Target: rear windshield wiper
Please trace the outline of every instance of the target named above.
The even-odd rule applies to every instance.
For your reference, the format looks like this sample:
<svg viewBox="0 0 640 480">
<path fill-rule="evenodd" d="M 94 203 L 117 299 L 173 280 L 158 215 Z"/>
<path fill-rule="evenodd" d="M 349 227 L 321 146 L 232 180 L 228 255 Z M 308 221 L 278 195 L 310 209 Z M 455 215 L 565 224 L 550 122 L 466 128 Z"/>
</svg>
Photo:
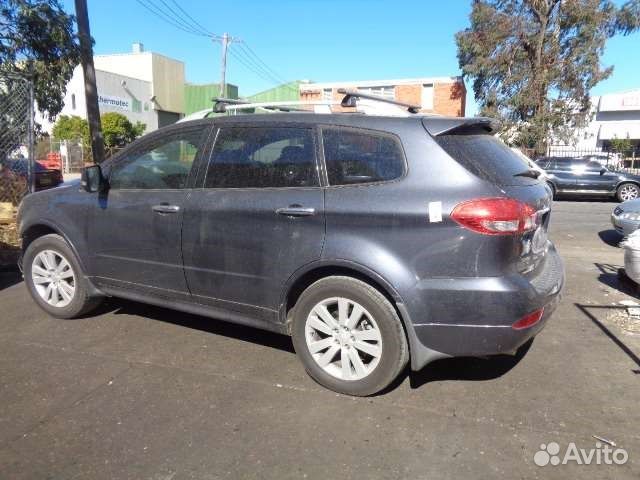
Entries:
<svg viewBox="0 0 640 480">
<path fill-rule="evenodd" d="M 519 177 L 517 176 L 523 177 L 527 177 L 531 178 L 536 179 L 540 176 L 540 172 L 534 169 L 529 169 L 522 172 L 514 174 L 514 176 Z"/>
</svg>

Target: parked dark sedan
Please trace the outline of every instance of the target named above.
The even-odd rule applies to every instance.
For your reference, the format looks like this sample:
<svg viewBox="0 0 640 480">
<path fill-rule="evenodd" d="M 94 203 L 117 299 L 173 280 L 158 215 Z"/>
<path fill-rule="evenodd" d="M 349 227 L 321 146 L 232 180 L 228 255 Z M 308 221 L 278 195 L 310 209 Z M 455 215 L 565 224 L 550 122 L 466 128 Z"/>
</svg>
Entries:
<svg viewBox="0 0 640 480">
<path fill-rule="evenodd" d="M 35 165 L 35 190 L 38 191 L 58 186 L 63 183 L 63 177 L 61 171 L 56 169 L 49 169 L 36 162 Z M 3 162 L 2 167 L 27 181 L 28 168 L 27 161 L 23 159 L 14 159 Z"/>
<path fill-rule="evenodd" d="M 546 171 L 548 177 L 546 180 L 553 193 L 554 197 L 558 194 L 566 194 L 583 197 L 602 196 L 616 197 L 621 202 L 640 197 L 640 176 L 630 174 L 622 172 L 615 172 L 608 169 L 598 162 L 568 157 L 546 157 L 536 160 L 537 164 Z"/>
</svg>

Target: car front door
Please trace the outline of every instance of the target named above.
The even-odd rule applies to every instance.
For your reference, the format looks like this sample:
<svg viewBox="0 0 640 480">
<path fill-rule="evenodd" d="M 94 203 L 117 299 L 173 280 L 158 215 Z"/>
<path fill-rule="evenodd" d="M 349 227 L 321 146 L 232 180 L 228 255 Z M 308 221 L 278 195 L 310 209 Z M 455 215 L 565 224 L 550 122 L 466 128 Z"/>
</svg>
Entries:
<svg viewBox="0 0 640 480">
<path fill-rule="evenodd" d="M 590 161 L 584 165 L 585 166 L 576 172 L 577 190 L 586 191 L 590 191 L 596 193 L 609 193 L 614 191 L 618 180 L 618 175 L 605 168 L 598 162 L 594 161 Z"/>
<path fill-rule="evenodd" d="M 184 276 L 181 249 L 181 223 L 190 185 L 196 176 L 192 168 L 210 129 L 210 124 L 188 127 L 180 126 L 153 134 L 131 148 L 111 165 L 108 175 L 109 188 L 107 192 L 97 195 L 91 214 L 88 237 L 91 248 L 90 272 L 96 284 L 100 286 L 122 288 L 168 298 L 190 298 Z"/>
<path fill-rule="evenodd" d="M 313 129 L 288 126 L 269 127 L 245 126 L 224 126 L 218 130 L 208 167 L 202 176 L 202 188 L 194 190 L 184 214 L 183 245 L 185 274 L 195 302 L 229 310 L 267 322 L 277 322 L 283 284 L 298 268 L 320 258 L 324 240 L 324 193 L 319 182 L 316 135 Z"/>
<path fill-rule="evenodd" d="M 549 178 L 554 184 L 557 192 L 571 192 L 576 190 L 577 186 L 576 177 L 574 169 L 575 161 L 569 158 L 552 158 L 549 163 L 549 171 L 548 169 Z"/>
</svg>

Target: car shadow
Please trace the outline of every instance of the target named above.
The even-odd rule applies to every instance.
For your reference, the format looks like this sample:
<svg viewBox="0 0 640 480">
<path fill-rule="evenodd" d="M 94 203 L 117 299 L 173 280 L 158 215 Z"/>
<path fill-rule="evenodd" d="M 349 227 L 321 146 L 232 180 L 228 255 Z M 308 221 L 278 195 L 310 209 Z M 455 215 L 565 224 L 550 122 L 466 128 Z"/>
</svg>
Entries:
<svg viewBox="0 0 640 480">
<path fill-rule="evenodd" d="M 603 230 L 598 233 L 599 238 L 606 244 L 613 247 L 619 247 L 620 242 L 624 237 L 614 229 L 606 229 L 608 230 Z"/>
<path fill-rule="evenodd" d="M 601 322 L 591 310 L 601 311 L 606 310 L 619 310 L 627 308 L 626 306 L 618 305 L 588 305 L 576 303 L 574 305 L 596 326 L 625 354 L 629 357 L 629 359 L 639 368 L 630 371 L 636 375 L 640 374 L 640 358 L 624 343 L 622 339 Z"/>
<path fill-rule="evenodd" d="M 255 344 L 274 348 L 291 353 L 295 353 L 290 337 L 285 335 L 260 329 L 227 322 L 221 320 L 160 307 L 117 298 L 109 298 L 91 315 L 98 315 L 105 313 L 136 315 L 180 326 Z"/>
<path fill-rule="evenodd" d="M 411 388 L 416 389 L 430 382 L 451 380 L 456 381 L 486 381 L 501 377 L 517 365 L 524 357 L 530 349 L 534 339 L 531 339 L 520 347 L 514 355 L 497 355 L 479 358 L 475 357 L 459 357 L 436 360 L 417 372 L 408 372 Z"/>
<path fill-rule="evenodd" d="M 595 263 L 594 264 L 601 273 L 598 277 L 598 281 L 609 287 L 636 299 L 640 299 L 638 287 L 634 282 L 621 272 L 622 267 L 613 264 Z"/>
<path fill-rule="evenodd" d="M 6 268 L 0 267 L 0 291 L 10 287 L 23 281 L 22 273 L 16 268 Z"/>
</svg>

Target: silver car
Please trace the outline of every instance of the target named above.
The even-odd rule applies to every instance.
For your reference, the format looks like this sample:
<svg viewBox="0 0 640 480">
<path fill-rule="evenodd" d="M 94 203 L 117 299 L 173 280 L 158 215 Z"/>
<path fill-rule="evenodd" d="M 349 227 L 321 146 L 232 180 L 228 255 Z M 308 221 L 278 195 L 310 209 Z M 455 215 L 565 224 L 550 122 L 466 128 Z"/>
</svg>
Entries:
<svg viewBox="0 0 640 480">
<path fill-rule="evenodd" d="M 611 217 L 611 221 L 616 231 L 625 236 L 630 234 L 640 228 L 640 199 L 635 199 L 624 202 L 614 208 Z"/>
</svg>

